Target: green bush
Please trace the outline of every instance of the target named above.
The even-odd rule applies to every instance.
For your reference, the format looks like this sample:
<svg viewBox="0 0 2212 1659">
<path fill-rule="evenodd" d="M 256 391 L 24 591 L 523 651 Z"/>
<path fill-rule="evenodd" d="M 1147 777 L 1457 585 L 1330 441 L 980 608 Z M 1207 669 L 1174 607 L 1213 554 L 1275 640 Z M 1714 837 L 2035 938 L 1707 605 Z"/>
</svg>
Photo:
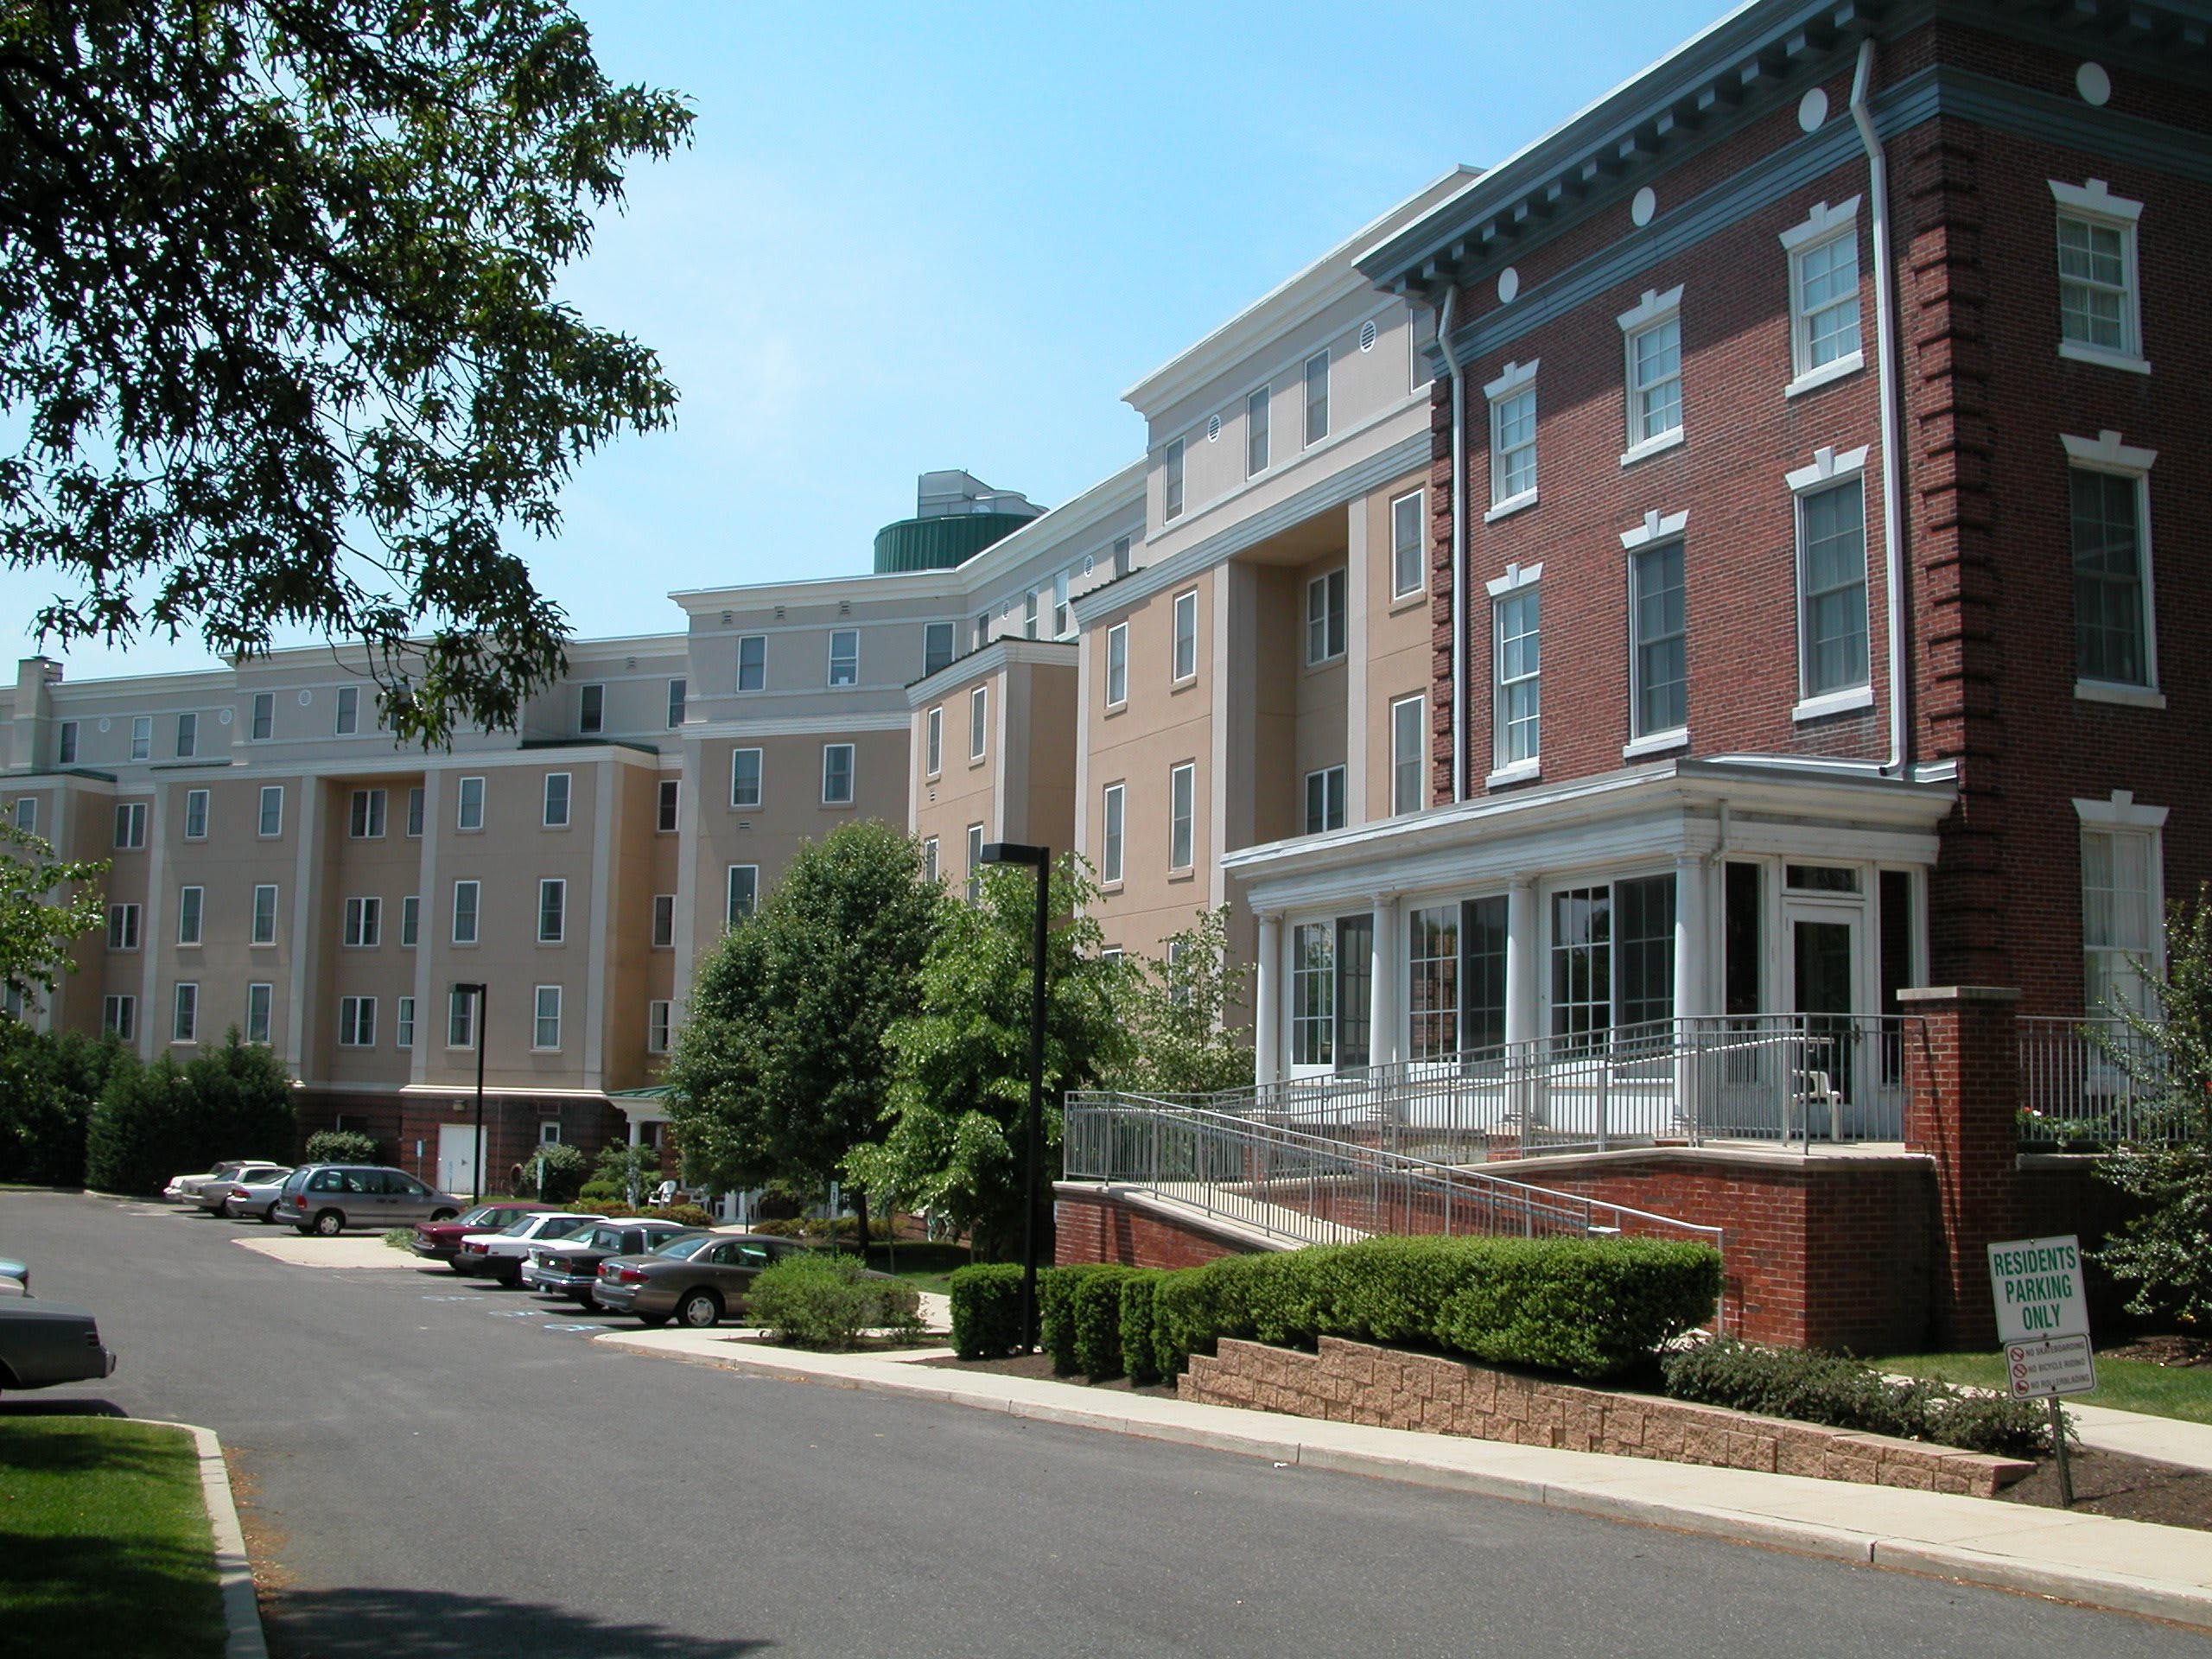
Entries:
<svg viewBox="0 0 2212 1659">
<path fill-rule="evenodd" d="M 756 1220 L 748 1230 L 767 1236 L 819 1239 L 828 1239 L 832 1230 L 823 1217 L 788 1217 Z M 835 1234 L 841 1245 L 856 1245 L 859 1236 L 859 1222 L 857 1217 L 848 1215 L 837 1217 Z M 879 1216 L 870 1217 L 869 1239 L 872 1243 L 887 1241 L 893 1236 L 890 1217 Z"/>
<path fill-rule="evenodd" d="M 949 1276 L 950 1319 L 952 1341 L 957 1357 L 965 1360 L 997 1359 L 1012 1354 L 1021 1345 L 1020 1306 L 1022 1270 L 1019 1264 L 981 1263 L 957 1269 Z M 1039 1272 L 1040 1287 L 1055 1277 L 1061 1268 Z"/>
<path fill-rule="evenodd" d="M 1708 1316 L 1719 1290 L 1719 1257 L 1708 1246 L 1630 1238 L 1545 1239 L 1377 1238 L 1351 1245 L 1224 1257 L 1204 1267 L 1166 1275 L 1153 1292 L 1152 1344 L 1158 1372 L 1169 1376 L 1185 1368 L 1191 1353 L 1211 1353 L 1222 1336 L 1309 1346 L 1321 1334 L 1379 1342 L 1414 1342 L 1496 1363 L 1530 1365 L 1592 1379 L 1621 1370 Z"/>
<path fill-rule="evenodd" d="M 235 1027 L 225 1045 L 182 1065 L 165 1053 L 149 1066 L 123 1052 L 115 1057 L 87 1125 L 86 1184 L 100 1191 L 156 1195 L 174 1175 L 207 1169 L 226 1157 L 286 1155 L 297 1136 L 289 1077 L 266 1048 L 243 1044 Z"/>
<path fill-rule="evenodd" d="M 1134 1384 L 1153 1385 L 1166 1380 L 1160 1370 L 1156 1338 L 1156 1293 L 1166 1274 L 1156 1269 L 1132 1269 L 1119 1283 L 1120 1348 L 1123 1366 Z"/>
<path fill-rule="evenodd" d="M 87 1132 L 92 1109 L 122 1046 L 112 1039 L 92 1039 L 78 1033 L 35 1033 L 17 1021 L 0 1019 L 0 1181 L 74 1188 L 85 1185 Z"/>
<path fill-rule="evenodd" d="M 587 1161 L 581 1148 L 562 1141 L 537 1145 L 523 1160 L 521 1190 L 550 1204 L 566 1204 L 576 1196 L 583 1186 Z"/>
<path fill-rule="evenodd" d="M 304 1160 L 308 1163 L 377 1164 L 383 1161 L 381 1143 L 372 1135 L 356 1130 L 328 1129 L 316 1131 L 307 1139 Z"/>
<path fill-rule="evenodd" d="M 1079 1284 L 1106 1269 L 1096 1264 L 1079 1264 L 1039 1271 L 1037 1287 L 1038 1338 L 1040 1348 L 1051 1356 L 1055 1375 L 1072 1375 L 1078 1370 L 1074 1299 Z M 1017 1326 L 1019 1284 L 1017 1278 Z"/>
<path fill-rule="evenodd" d="M 680 1204 L 649 1209 L 644 1206 L 634 1206 L 619 1200 L 581 1198 L 562 1201 L 562 1208 L 582 1213 L 612 1217 L 627 1217 L 641 1215 L 671 1221 L 687 1227 L 709 1228 L 717 1224 L 710 1212 L 696 1205 Z"/>
<path fill-rule="evenodd" d="M 1122 1336 L 1122 1300 L 1123 1286 L 1142 1270 L 1118 1265 L 1098 1266 L 1077 1281 L 1069 1303 L 1075 1369 L 1096 1382 L 1125 1375 Z"/>
<path fill-rule="evenodd" d="M 866 1331 L 887 1329 L 896 1335 L 911 1336 L 919 1332 L 918 1293 L 905 1281 L 869 1274 L 855 1256 L 789 1256 L 760 1274 L 747 1294 L 747 1313 L 780 1341 L 807 1347 L 851 1348 Z"/>
<path fill-rule="evenodd" d="M 1776 1348 L 1719 1338 L 1663 1358 L 1661 1370 L 1670 1397 L 1855 1431 L 1926 1441 L 2000 1455 L 2033 1456 L 2049 1448 L 2048 1411 L 2041 1403 L 1965 1393 L 1948 1383 L 1928 1380 L 1891 1380 L 1856 1360 L 1821 1351 Z"/>
</svg>

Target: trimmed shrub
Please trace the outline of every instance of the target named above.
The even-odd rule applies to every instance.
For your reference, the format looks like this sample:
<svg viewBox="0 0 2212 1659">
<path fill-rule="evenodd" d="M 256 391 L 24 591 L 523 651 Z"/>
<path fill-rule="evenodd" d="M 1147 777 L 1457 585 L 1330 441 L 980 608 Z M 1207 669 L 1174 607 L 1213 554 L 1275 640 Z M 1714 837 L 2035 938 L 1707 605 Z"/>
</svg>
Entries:
<svg viewBox="0 0 2212 1659">
<path fill-rule="evenodd" d="M 316 1131 L 308 1136 L 305 1147 L 305 1161 L 311 1163 L 372 1164 L 381 1163 L 381 1145 L 373 1135 L 356 1130 L 328 1129 Z"/>
<path fill-rule="evenodd" d="M 668 1220 L 689 1227 L 709 1228 L 717 1224 L 711 1214 L 698 1205 L 689 1204 L 672 1205 L 654 1209 L 632 1205 L 623 1201 L 582 1198 L 563 1201 L 561 1207 L 578 1212 L 612 1217 L 645 1215 L 653 1218 Z"/>
<path fill-rule="evenodd" d="M 1495 1363 L 1523 1364 L 1594 1379 L 1626 1368 L 1709 1315 L 1719 1290 L 1719 1255 L 1705 1245 L 1632 1239 L 1542 1239 L 1377 1238 L 1351 1245 L 1233 1256 L 1164 1277 L 1153 1294 L 1152 1340 L 1156 1365 L 1162 1376 L 1180 1372 L 1193 1352 L 1211 1354 L 1222 1336 L 1311 1346 L 1320 1334 L 1382 1342 L 1414 1342 Z"/>
<path fill-rule="evenodd" d="M 522 1191 L 538 1196 L 543 1203 L 567 1204 L 582 1191 L 588 1162 L 581 1148 L 563 1141 L 537 1145 L 522 1161 Z"/>
<path fill-rule="evenodd" d="M 2049 1449 L 2048 1410 L 2041 1403 L 1968 1394 L 1940 1381 L 1890 1379 L 1856 1360 L 1821 1351 L 1776 1348 L 1719 1338 L 1663 1358 L 1661 1370 L 1670 1397 L 1856 1431 L 1924 1440 L 1996 1455 L 2033 1456 Z"/>
<path fill-rule="evenodd" d="M 1085 1281 L 1109 1269 L 1099 1264 L 1076 1264 L 1039 1272 L 1037 1289 L 1039 1344 L 1051 1357 L 1056 1375 L 1071 1375 L 1080 1369 L 1077 1355 L 1077 1334 L 1074 1300 L 1078 1287 Z M 1019 1282 L 1017 1276 L 1017 1327 Z"/>
<path fill-rule="evenodd" d="M 827 1239 L 831 1230 L 825 1217 L 792 1217 L 756 1220 L 749 1230 L 766 1236 L 819 1239 Z M 841 1245 L 856 1244 L 859 1236 L 858 1217 L 848 1215 L 837 1217 L 835 1234 Z M 889 1217 L 877 1216 L 870 1217 L 869 1239 L 872 1243 L 887 1241 L 893 1237 L 893 1227 Z"/>
<path fill-rule="evenodd" d="M 1074 1367 L 1094 1382 L 1116 1378 L 1126 1372 L 1122 1340 L 1122 1296 L 1123 1285 L 1141 1270 L 1116 1264 L 1097 1266 L 1076 1281 L 1069 1302 Z"/>
<path fill-rule="evenodd" d="M 1020 1303 L 1022 1268 L 1017 1264 L 982 1263 L 956 1269 L 949 1277 L 950 1334 L 957 1356 L 963 1360 L 997 1359 L 1013 1354 L 1020 1344 Z M 1063 1270 L 1056 1268 L 1039 1271 L 1040 1288 Z"/>
<path fill-rule="evenodd" d="M 807 1347 L 851 1348 L 865 1332 L 886 1328 L 894 1335 L 911 1336 L 919 1332 L 918 1293 L 906 1281 L 870 1274 L 855 1256 L 795 1255 L 773 1264 L 754 1280 L 746 1297 L 747 1313 L 780 1341 Z"/>
<path fill-rule="evenodd" d="M 1160 1370 L 1156 1338 L 1156 1293 L 1166 1274 L 1157 1269 L 1132 1269 L 1119 1283 L 1120 1348 L 1123 1367 L 1133 1382 L 1141 1387 L 1166 1381 Z"/>
<path fill-rule="evenodd" d="M 0 1181 L 77 1188 L 85 1185 L 87 1133 L 91 1116 L 106 1078 L 122 1049 L 113 1039 L 94 1039 L 78 1033 L 35 1033 L 17 1021 L 0 1020 Z"/>
<path fill-rule="evenodd" d="M 289 1077 L 266 1049 L 243 1044 L 235 1027 L 224 1046 L 181 1065 L 168 1053 L 146 1065 L 124 1052 L 115 1056 L 87 1127 L 86 1179 L 99 1191 L 155 1195 L 176 1174 L 204 1170 L 220 1159 L 287 1153 L 297 1136 Z"/>
</svg>

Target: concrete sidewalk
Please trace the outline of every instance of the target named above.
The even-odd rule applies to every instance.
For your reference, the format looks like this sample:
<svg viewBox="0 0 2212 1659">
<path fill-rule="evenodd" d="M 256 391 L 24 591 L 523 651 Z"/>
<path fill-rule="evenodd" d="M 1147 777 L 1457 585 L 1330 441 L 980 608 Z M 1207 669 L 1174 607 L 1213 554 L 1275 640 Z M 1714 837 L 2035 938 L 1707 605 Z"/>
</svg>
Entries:
<svg viewBox="0 0 2212 1659">
<path fill-rule="evenodd" d="M 2212 1534 L 1961 1497 L 1538 1448 L 1287 1417 L 1141 1395 L 917 1363 L 950 1350 L 861 1355 L 817 1354 L 770 1346 L 749 1333 L 664 1331 L 611 1333 L 596 1340 L 629 1351 L 1007 1412 L 1010 1414 L 1209 1447 L 1294 1465 L 1358 1473 L 1624 1519 L 2037 1594 L 2212 1629 Z M 2131 1414 L 2096 1411 L 2097 1419 L 2129 1419 L 2141 1441 L 2158 1438 Z M 2100 1424 L 2098 1444 L 2129 1426 Z M 2147 1448 L 2136 1455 L 2180 1459 Z"/>
</svg>

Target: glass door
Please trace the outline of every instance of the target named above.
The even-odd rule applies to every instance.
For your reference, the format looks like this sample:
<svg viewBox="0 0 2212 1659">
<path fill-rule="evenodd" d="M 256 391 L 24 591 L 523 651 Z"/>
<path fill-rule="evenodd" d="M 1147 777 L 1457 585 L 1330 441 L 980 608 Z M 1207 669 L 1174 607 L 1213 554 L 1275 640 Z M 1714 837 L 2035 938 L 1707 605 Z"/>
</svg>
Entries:
<svg viewBox="0 0 2212 1659">
<path fill-rule="evenodd" d="M 1845 1104 L 1852 1098 L 1857 1065 L 1853 1015 L 1858 1011 L 1863 912 L 1855 907 L 1789 904 L 1783 908 L 1789 945 L 1789 1008 L 1799 1016 L 1801 1036 L 1791 1087 L 1805 1128 L 1834 1136 L 1841 1128 Z"/>
</svg>

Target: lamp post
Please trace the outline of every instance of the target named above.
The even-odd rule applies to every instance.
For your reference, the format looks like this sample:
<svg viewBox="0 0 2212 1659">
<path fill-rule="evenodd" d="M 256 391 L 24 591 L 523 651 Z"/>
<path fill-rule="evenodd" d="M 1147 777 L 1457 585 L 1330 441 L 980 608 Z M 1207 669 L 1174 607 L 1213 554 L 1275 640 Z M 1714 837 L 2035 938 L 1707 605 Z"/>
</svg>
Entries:
<svg viewBox="0 0 2212 1659">
<path fill-rule="evenodd" d="M 486 1033 L 484 1018 L 487 986 L 481 982 L 456 982 L 452 988 L 454 995 L 469 995 L 473 1001 L 473 1033 L 476 1052 L 475 1103 L 475 1125 L 471 1202 L 481 1202 L 485 1150 L 484 1102 Z"/>
<path fill-rule="evenodd" d="M 1044 1039 L 1046 1018 L 1046 968 L 1049 919 L 1049 849 L 1042 845 L 999 842 L 984 844 L 979 858 L 983 864 L 1020 864 L 1034 868 L 1036 878 L 1030 1045 L 1030 1078 L 1024 1197 L 1023 1274 L 1020 1305 L 1021 1341 L 1024 1353 L 1034 1352 L 1037 1342 L 1037 1213 L 1043 1140 L 1042 1123 Z"/>
</svg>

